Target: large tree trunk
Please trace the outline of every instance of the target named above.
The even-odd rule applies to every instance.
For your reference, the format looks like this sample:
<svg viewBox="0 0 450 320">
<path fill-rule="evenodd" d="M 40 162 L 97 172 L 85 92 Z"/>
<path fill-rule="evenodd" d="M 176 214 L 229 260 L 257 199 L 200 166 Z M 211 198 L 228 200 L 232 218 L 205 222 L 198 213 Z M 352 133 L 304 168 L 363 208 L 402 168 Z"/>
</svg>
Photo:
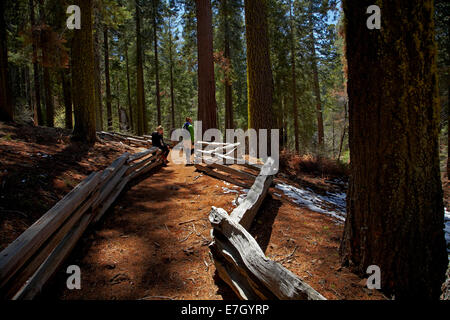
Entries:
<svg viewBox="0 0 450 320">
<path fill-rule="evenodd" d="M 0 120 L 8 121 L 12 121 L 14 117 L 14 111 L 10 94 L 7 68 L 8 70 L 8 62 L 7 39 L 6 26 L 5 19 L 4 15 L 5 15 L 4 1 L 0 1 Z"/>
<path fill-rule="evenodd" d="M 273 97 L 273 83 L 269 49 L 268 26 L 267 22 L 266 7 L 267 0 L 245 0 L 245 18 L 246 32 L 247 54 L 248 104 L 248 127 L 256 130 L 263 129 L 272 129 L 275 123 L 272 109 Z"/>
<path fill-rule="evenodd" d="M 294 23 L 292 15 L 292 0 L 290 2 L 290 15 L 291 39 L 290 43 L 291 47 L 291 62 L 292 84 L 292 115 L 294 119 L 294 132 L 295 150 L 298 154 L 299 150 L 299 133 L 298 116 L 297 101 L 297 97 L 296 88 L 297 90 L 296 81 L 296 70 L 295 55 L 296 57 L 295 48 L 295 34 Z"/>
<path fill-rule="evenodd" d="M 73 100 L 75 119 L 75 124 L 73 136 L 74 139 L 83 141 L 94 144 L 96 140 L 95 104 L 94 61 L 93 39 L 92 26 L 92 0 L 78 0 L 74 2 L 81 8 L 81 14 L 82 28 L 74 31 L 72 50 L 72 80 Z"/>
<path fill-rule="evenodd" d="M 139 4 L 137 0 L 136 1 L 136 12 L 135 16 L 136 28 L 136 46 L 137 54 L 136 52 L 137 84 L 137 134 L 140 135 L 147 134 L 148 130 L 148 126 L 146 118 L 145 98 L 144 87 L 143 62 L 142 51 L 141 36 L 140 25 L 141 21 Z"/>
<path fill-rule="evenodd" d="M 230 40 L 230 34 L 228 16 L 229 18 L 229 11 L 228 4 L 227 0 L 222 0 L 222 12 L 224 24 L 224 59 L 228 62 L 230 66 L 225 72 L 224 86 L 225 90 L 225 129 L 230 129 L 234 128 L 233 109 L 232 83 L 230 76 L 231 68 Z"/>
<path fill-rule="evenodd" d="M 157 111 L 157 125 L 161 125 L 161 109 L 160 92 L 159 69 L 158 48 L 157 25 L 157 10 L 158 2 L 159 1 L 155 0 L 153 2 L 153 30 L 154 48 L 155 70 L 155 91 Z"/>
<path fill-rule="evenodd" d="M 133 119 L 134 119 L 133 115 L 133 111 L 131 99 L 130 77 L 129 68 L 128 49 L 128 44 L 126 44 L 125 49 L 126 68 L 127 82 L 127 98 L 129 113 L 129 122 L 130 128 L 133 132 L 134 128 L 134 126 Z"/>
<path fill-rule="evenodd" d="M 113 123 L 112 115 L 111 86 L 110 78 L 109 59 L 109 47 L 108 32 L 108 28 L 105 24 L 104 29 L 104 56 L 105 74 L 106 96 L 107 118 L 107 126 L 109 131 L 112 131 L 112 121 Z"/>
<path fill-rule="evenodd" d="M 95 78 L 95 89 L 96 105 L 95 109 L 96 117 L 96 131 L 103 131 L 103 112 L 102 97 L 101 74 L 101 45 L 100 41 L 101 25 L 101 0 L 94 0 L 94 29 L 95 27 L 94 36 L 94 48 Z"/>
<path fill-rule="evenodd" d="M 440 109 L 437 97 L 436 52 L 434 37 L 433 0 L 411 1 L 377 1 L 383 9 L 381 30 L 368 30 L 366 26 L 367 17 L 364 13 L 373 2 L 368 0 L 358 1 L 344 0 L 346 53 L 348 63 L 349 135 L 351 166 L 351 179 L 347 202 L 347 216 L 341 248 L 342 262 L 350 264 L 353 269 L 363 275 L 369 265 L 378 265 L 381 271 L 381 289 L 388 294 L 394 294 L 396 299 L 417 298 L 438 299 L 448 261 L 443 229 L 444 221 L 443 197 L 439 166 L 439 146 L 438 141 Z"/>
<path fill-rule="evenodd" d="M 197 32 L 198 64 L 198 120 L 202 120 L 202 129 L 205 131 L 210 128 L 217 128 L 217 105 L 215 95 L 214 63 L 213 60 L 213 44 L 212 21 L 212 12 L 210 0 L 196 0 Z"/>
<path fill-rule="evenodd" d="M 41 90 L 40 86 L 39 67 L 37 60 L 37 51 L 36 40 L 38 37 L 38 33 L 35 29 L 35 21 L 34 4 L 33 0 L 29 0 L 30 18 L 32 37 L 32 51 L 33 61 L 32 59 L 33 64 L 34 96 L 35 96 L 34 103 L 35 125 L 43 125 L 43 119 L 41 107 L 41 96 L 40 92 Z"/>
</svg>

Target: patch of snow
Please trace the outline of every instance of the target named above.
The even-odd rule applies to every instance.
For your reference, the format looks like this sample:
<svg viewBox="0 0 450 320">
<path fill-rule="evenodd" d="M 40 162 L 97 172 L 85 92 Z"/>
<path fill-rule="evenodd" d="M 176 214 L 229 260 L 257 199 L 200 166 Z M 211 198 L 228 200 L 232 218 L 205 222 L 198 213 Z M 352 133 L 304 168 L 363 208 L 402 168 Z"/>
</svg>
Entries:
<svg viewBox="0 0 450 320">
<path fill-rule="evenodd" d="M 313 211 L 325 214 L 333 217 L 342 223 L 345 221 L 346 209 L 346 193 L 337 193 L 327 192 L 326 196 L 317 194 L 309 188 L 305 189 L 299 188 L 283 183 L 279 183 L 274 187 L 280 190 L 294 202 L 302 206 L 304 206 Z"/>
<path fill-rule="evenodd" d="M 222 189 L 224 192 L 224 194 L 233 193 L 240 193 L 236 190 L 234 190 L 224 187 L 222 187 Z"/>
</svg>

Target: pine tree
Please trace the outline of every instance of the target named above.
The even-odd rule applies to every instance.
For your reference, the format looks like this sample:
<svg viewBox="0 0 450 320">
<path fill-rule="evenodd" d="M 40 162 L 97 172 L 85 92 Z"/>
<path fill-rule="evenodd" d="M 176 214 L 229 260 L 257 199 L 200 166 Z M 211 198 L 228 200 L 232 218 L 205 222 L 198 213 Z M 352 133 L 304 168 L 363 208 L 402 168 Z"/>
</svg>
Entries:
<svg viewBox="0 0 450 320">
<path fill-rule="evenodd" d="M 10 95 L 10 92 L 8 76 L 8 61 L 7 38 L 5 18 L 5 1 L 1 1 L 0 4 L 0 120 L 8 121 L 12 121 L 14 117 L 14 111 Z"/>
</svg>

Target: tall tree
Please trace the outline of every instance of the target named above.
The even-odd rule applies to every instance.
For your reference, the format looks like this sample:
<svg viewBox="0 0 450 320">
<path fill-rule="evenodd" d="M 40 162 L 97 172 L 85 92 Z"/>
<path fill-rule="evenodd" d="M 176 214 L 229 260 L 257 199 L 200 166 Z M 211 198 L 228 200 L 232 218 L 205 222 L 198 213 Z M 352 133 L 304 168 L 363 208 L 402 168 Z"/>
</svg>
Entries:
<svg viewBox="0 0 450 320">
<path fill-rule="evenodd" d="M 174 81 L 173 76 L 174 68 L 173 49 L 172 28 L 171 22 L 172 8 L 169 8 L 170 12 L 169 13 L 168 22 L 169 44 L 169 64 L 170 82 L 170 86 L 171 108 L 171 123 L 172 129 L 174 129 L 176 125 L 175 124 L 175 107 L 174 86 Z"/>
<path fill-rule="evenodd" d="M 141 16 L 139 4 L 139 0 L 136 0 L 135 9 L 136 35 L 136 54 L 137 82 L 137 134 L 140 135 L 148 133 L 148 125 L 146 117 L 145 97 L 144 88 L 143 60 L 142 52 L 141 33 Z"/>
<path fill-rule="evenodd" d="M 269 43 L 267 17 L 266 10 L 267 4 L 267 0 L 245 0 L 245 18 L 246 32 L 247 54 L 248 101 L 248 127 L 256 130 L 263 129 L 270 129 L 274 128 L 275 122 L 273 118 L 272 104 L 273 102 L 273 85 L 272 72 L 269 51 Z"/>
<path fill-rule="evenodd" d="M 7 33 L 5 19 L 5 1 L 1 1 L 0 4 L 0 120 L 12 121 L 14 117 L 14 111 L 10 95 L 9 83 L 8 78 L 8 61 L 7 38 Z"/>
<path fill-rule="evenodd" d="M 159 0 L 153 0 L 152 14 L 153 30 L 154 50 L 155 84 L 156 108 L 157 106 L 157 124 L 160 125 L 161 123 L 161 106 L 160 87 L 159 70 L 158 47 L 158 17 L 159 11 L 158 13 Z"/>
<path fill-rule="evenodd" d="M 103 29 L 104 33 L 104 56 L 105 76 L 106 96 L 107 118 L 107 126 L 109 131 L 112 131 L 112 124 L 113 120 L 112 109 L 111 84 L 110 76 L 109 57 L 109 47 L 108 26 L 104 25 Z"/>
<path fill-rule="evenodd" d="M 34 105 L 35 123 L 37 125 L 43 125 L 43 119 L 41 107 L 41 93 L 39 71 L 39 65 L 37 59 L 37 53 L 38 55 L 36 42 L 38 37 L 38 33 L 36 29 L 35 17 L 34 4 L 34 0 L 29 0 L 29 9 L 31 29 L 32 45 L 32 54 L 34 89 L 34 98 L 35 107 Z"/>
<path fill-rule="evenodd" d="M 92 0 L 78 0 L 74 3 L 79 6 L 81 11 L 81 29 L 74 31 L 72 46 L 72 78 L 73 100 L 75 120 L 75 125 L 73 135 L 74 139 L 94 144 L 96 140 L 95 104 L 94 61 L 92 18 L 93 5 Z"/>
<path fill-rule="evenodd" d="M 439 106 L 437 97 L 436 50 L 434 35 L 433 0 L 409 1 L 377 1 L 383 9 L 381 30 L 367 30 L 365 10 L 374 2 L 369 0 L 359 1 L 344 0 L 346 55 L 348 63 L 349 129 L 351 175 L 350 187 L 347 199 L 347 216 L 341 248 L 342 260 L 363 275 L 369 265 L 378 265 L 381 271 L 381 288 L 388 294 L 394 294 L 396 299 L 417 298 L 438 299 L 448 261 L 444 236 L 444 213 L 442 187 L 440 178 L 438 137 L 439 131 Z"/>
<path fill-rule="evenodd" d="M 298 120 L 297 97 L 297 89 L 296 68 L 296 64 L 295 35 L 294 21 L 292 11 L 293 13 L 293 2 L 294 1 L 290 0 L 289 6 L 290 29 L 291 37 L 290 41 L 291 57 L 291 62 L 292 84 L 292 114 L 294 122 L 294 138 L 295 150 L 298 154 L 299 150 L 299 129 Z"/>
<path fill-rule="evenodd" d="M 102 96 L 101 73 L 101 49 L 100 34 L 102 29 L 101 18 L 101 10 L 102 0 L 94 0 L 94 62 L 95 74 L 94 72 L 95 80 L 95 89 L 96 105 L 95 109 L 96 117 L 96 131 L 103 131 L 103 105 Z"/>
<path fill-rule="evenodd" d="M 204 131 L 210 128 L 217 128 L 217 104 L 215 94 L 214 62 L 213 57 L 213 44 L 212 21 L 212 12 L 210 0 L 196 0 L 197 34 L 198 66 L 198 120 L 202 120 L 202 130 Z"/>
<path fill-rule="evenodd" d="M 224 45 L 223 43 L 224 51 L 224 57 L 226 64 L 227 62 L 228 67 L 225 71 L 224 85 L 225 91 L 225 129 L 229 129 L 234 128 L 233 111 L 233 104 L 232 83 L 230 75 L 231 71 L 231 64 L 230 41 L 230 36 L 229 13 L 230 9 L 229 4 L 227 0 L 223 0 L 221 8 L 221 15 L 223 20 L 224 28 Z"/>
<path fill-rule="evenodd" d="M 322 149 L 324 144 L 324 129 L 323 120 L 322 103 L 320 89 L 319 77 L 317 57 L 316 50 L 316 41 L 314 31 L 313 1 L 310 1 L 309 10 L 309 30 L 310 42 L 311 58 L 313 78 L 313 87 L 316 103 L 317 124 L 318 142 L 319 148 Z"/>
<path fill-rule="evenodd" d="M 128 49 L 128 44 L 125 44 L 125 56 L 126 66 L 127 86 L 127 98 L 129 113 L 129 125 L 131 130 L 134 130 L 134 124 L 133 119 L 134 119 L 133 115 L 133 111 L 131 99 L 131 95 L 130 78 L 129 66 Z"/>
</svg>

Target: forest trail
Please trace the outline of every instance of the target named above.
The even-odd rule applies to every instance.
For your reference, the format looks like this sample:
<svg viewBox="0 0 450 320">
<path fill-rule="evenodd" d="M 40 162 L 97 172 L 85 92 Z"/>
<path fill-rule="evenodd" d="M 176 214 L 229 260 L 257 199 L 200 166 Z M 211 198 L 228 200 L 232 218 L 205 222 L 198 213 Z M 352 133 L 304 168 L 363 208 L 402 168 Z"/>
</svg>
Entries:
<svg viewBox="0 0 450 320">
<path fill-rule="evenodd" d="M 152 174 L 130 188 L 119 198 L 114 207 L 106 214 L 102 223 L 92 232 L 85 235 L 65 265 L 75 264 L 81 266 L 82 290 L 68 290 L 65 286 L 66 274 L 64 265 L 42 297 L 55 297 L 61 299 L 128 299 L 237 299 L 233 292 L 215 275 L 215 267 L 209 255 L 210 226 L 208 216 L 211 206 L 221 207 L 230 212 L 234 207 L 234 200 L 245 195 L 244 189 L 196 172 L 194 167 L 170 163 L 167 167 L 156 169 Z M 340 267 L 338 254 L 339 238 L 342 233 L 342 225 L 331 218 L 268 195 L 250 232 L 258 242 L 268 257 L 278 261 L 305 280 L 328 299 L 384 299 L 381 294 L 364 288 L 359 277 Z"/>
</svg>

